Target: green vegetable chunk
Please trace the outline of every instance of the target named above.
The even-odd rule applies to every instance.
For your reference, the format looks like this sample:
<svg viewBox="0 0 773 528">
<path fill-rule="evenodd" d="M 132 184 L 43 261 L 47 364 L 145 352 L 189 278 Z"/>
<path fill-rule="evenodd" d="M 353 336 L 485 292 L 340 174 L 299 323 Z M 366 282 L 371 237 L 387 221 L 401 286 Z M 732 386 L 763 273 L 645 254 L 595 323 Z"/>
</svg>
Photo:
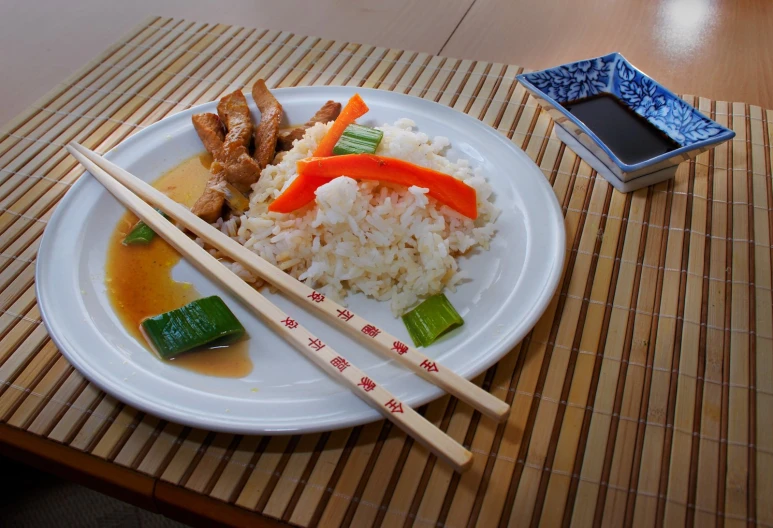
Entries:
<svg viewBox="0 0 773 528">
<path fill-rule="evenodd" d="M 141 324 L 141 330 L 156 352 L 165 360 L 195 348 L 223 338 L 235 339 L 243 335 L 245 331 L 243 327 L 224 302 L 217 295 L 196 300 L 178 309 L 144 319 Z"/>
<path fill-rule="evenodd" d="M 146 224 L 140 220 L 133 227 L 129 234 L 122 241 L 123 245 L 148 245 L 156 235 L 154 231 Z M 161 213 L 164 218 L 168 219 L 168 215 L 157 209 L 158 212 Z"/>
<path fill-rule="evenodd" d="M 412 339 L 416 346 L 428 346 L 443 334 L 463 324 L 463 320 L 448 300 L 445 295 L 441 293 L 427 299 L 411 311 L 403 315 L 402 319 Z"/>
<path fill-rule="evenodd" d="M 383 136 L 383 132 L 373 128 L 355 124 L 350 124 L 345 130 L 333 149 L 333 155 L 360 154 L 364 153 L 371 154 L 375 154 L 377 148 Z"/>
</svg>

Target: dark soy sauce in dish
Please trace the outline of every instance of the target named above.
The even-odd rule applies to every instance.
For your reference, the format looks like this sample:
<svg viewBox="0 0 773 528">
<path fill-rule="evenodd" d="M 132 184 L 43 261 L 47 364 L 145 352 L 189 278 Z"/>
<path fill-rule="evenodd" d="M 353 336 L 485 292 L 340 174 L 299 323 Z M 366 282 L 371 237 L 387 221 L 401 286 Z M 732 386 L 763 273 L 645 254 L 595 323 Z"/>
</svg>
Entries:
<svg viewBox="0 0 773 528">
<path fill-rule="evenodd" d="M 644 161 L 679 148 L 681 146 L 613 95 L 605 93 L 563 103 L 564 108 L 582 122 L 623 162 L 630 165 Z"/>
</svg>

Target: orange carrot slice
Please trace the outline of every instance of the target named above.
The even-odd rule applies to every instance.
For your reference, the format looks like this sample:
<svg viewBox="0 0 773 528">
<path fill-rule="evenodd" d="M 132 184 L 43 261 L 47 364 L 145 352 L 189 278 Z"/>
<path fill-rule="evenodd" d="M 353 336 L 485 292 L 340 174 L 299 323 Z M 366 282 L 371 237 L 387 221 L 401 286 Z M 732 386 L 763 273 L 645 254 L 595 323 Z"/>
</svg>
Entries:
<svg viewBox="0 0 773 528">
<path fill-rule="evenodd" d="M 322 139 L 314 152 L 314 157 L 321 157 L 332 156 L 334 147 L 347 127 L 370 110 L 359 95 L 355 94 L 350 99 L 340 113 L 329 130 Z"/>
<path fill-rule="evenodd" d="M 428 195 L 465 216 L 472 219 L 477 218 L 476 191 L 465 183 L 449 175 L 398 159 L 366 154 L 352 154 L 320 158 L 308 158 L 297 162 L 298 176 L 291 184 L 268 208 L 273 212 L 288 213 L 306 205 L 315 199 L 315 192 L 317 188 L 334 179 L 343 175 L 356 179 L 375 180 L 410 186 L 414 185 L 428 190 Z"/>
<path fill-rule="evenodd" d="M 329 178 L 317 178 L 306 175 L 299 174 L 291 183 L 285 191 L 273 202 L 269 205 L 268 210 L 272 212 L 288 213 L 296 210 L 315 200 L 315 190 L 332 180 Z"/>
</svg>

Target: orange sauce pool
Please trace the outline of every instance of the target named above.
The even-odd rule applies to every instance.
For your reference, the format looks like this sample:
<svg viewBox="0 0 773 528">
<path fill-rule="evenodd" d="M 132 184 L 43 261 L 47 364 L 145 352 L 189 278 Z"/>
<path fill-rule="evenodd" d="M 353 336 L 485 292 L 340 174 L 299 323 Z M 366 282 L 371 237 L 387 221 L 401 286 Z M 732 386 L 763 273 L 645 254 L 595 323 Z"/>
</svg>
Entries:
<svg viewBox="0 0 773 528">
<path fill-rule="evenodd" d="M 174 281 L 171 276 L 172 270 L 181 257 L 170 245 L 157 236 L 146 246 L 123 246 L 122 241 L 139 219 L 128 211 L 119 221 L 109 241 L 105 281 L 110 302 L 127 330 L 140 342 L 149 348 L 140 331 L 140 324 L 143 319 L 178 308 L 200 297 L 193 285 Z M 247 339 L 226 346 L 222 345 L 183 354 L 169 361 L 173 364 L 203 374 L 222 377 L 243 377 L 251 372 L 253 366 L 248 354 Z M 159 178 L 153 185 L 175 201 L 191 207 L 203 192 L 210 173 L 211 155 L 201 155 L 188 159 Z"/>
</svg>

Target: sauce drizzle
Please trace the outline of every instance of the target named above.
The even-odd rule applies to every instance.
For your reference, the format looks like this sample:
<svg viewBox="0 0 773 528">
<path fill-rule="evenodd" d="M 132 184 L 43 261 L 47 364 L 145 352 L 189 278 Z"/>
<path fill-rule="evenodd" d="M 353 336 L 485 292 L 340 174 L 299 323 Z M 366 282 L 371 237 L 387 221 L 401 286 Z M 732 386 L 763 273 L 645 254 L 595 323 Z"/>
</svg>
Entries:
<svg viewBox="0 0 773 528">
<path fill-rule="evenodd" d="M 200 297 L 193 284 L 177 282 L 172 277 L 172 270 L 180 259 L 180 255 L 160 237 L 156 237 L 146 246 L 123 246 L 122 241 L 139 219 L 128 211 L 119 221 L 109 241 L 105 281 L 110 302 L 128 332 L 147 348 L 147 343 L 140 331 L 140 323 L 144 318 L 178 308 Z M 221 345 L 184 354 L 169 361 L 174 365 L 207 375 L 234 378 L 243 377 L 250 373 L 253 366 L 248 354 L 247 339 L 225 346 Z M 153 185 L 175 201 L 191 207 L 203 191 L 210 174 L 211 155 L 201 155 L 188 159 L 159 178 Z"/>
</svg>

